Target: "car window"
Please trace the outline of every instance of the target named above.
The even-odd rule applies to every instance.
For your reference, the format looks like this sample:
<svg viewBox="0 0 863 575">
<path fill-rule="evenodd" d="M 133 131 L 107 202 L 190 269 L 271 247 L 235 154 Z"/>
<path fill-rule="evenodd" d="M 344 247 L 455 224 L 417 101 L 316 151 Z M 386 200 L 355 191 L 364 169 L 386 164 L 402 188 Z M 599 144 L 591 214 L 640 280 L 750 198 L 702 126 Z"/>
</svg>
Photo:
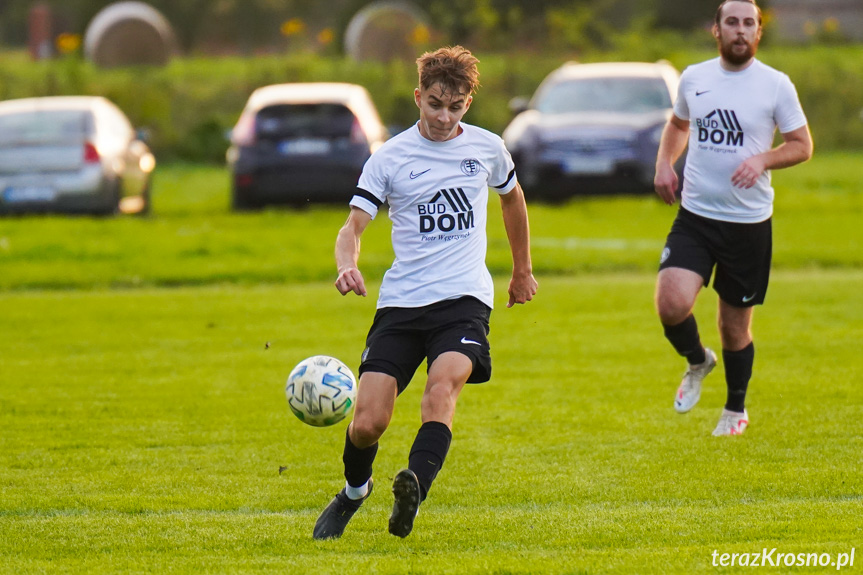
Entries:
<svg viewBox="0 0 863 575">
<path fill-rule="evenodd" d="M 298 105 L 277 105 L 266 107 L 259 111 L 256 118 L 256 132 L 259 139 L 278 139 L 304 137 L 349 137 L 354 121 L 354 114 L 344 106 L 336 104 L 300 104 Z"/>
<path fill-rule="evenodd" d="M 0 115 L 0 144 L 20 144 L 71 141 L 79 141 L 85 139 L 88 132 L 89 122 L 88 123 L 89 112 L 78 110 L 43 110 Z"/>
<path fill-rule="evenodd" d="M 624 112 L 637 113 L 670 108 L 672 104 L 668 90 L 664 81 L 658 78 L 610 77 L 612 78 L 584 78 L 565 81 L 547 86 L 537 97 L 536 110 L 546 114 L 557 114 L 583 112 Z"/>
</svg>

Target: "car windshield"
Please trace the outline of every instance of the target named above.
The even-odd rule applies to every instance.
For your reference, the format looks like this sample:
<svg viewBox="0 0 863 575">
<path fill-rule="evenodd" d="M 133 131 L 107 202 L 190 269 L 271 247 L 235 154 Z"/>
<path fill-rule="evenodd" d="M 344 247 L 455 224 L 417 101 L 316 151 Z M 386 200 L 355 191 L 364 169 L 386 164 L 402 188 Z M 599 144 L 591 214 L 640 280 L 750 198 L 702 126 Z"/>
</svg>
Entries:
<svg viewBox="0 0 863 575">
<path fill-rule="evenodd" d="M 539 95 L 536 105 L 538 111 L 545 114 L 558 114 L 588 112 L 610 112 L 639 113 L 670 108 L 672 104 L 665 82 L 658 78 L 620 77 L 606 77 L 604 78 L 587 78 L 565 81 L 549 86 Z"/>
<path fill-rule="evenodd" d="M 256 125 L 256 132 L 259 138 L 266 139 L 276 139 L 306 137 L 349 137 L 354 121 L 354 114 L 344 106 L 336 104 L 302 104 L 300 105 L 274 105 L 263 109 L 257 114 Z"/>
<path fill-rule="evenodd" d="M 52 142 L 77 141 L 83 140 L 87 133 L 87 120 L 88 112 L 80 110 L 42 110 L 21 113 L 0 115 L 0 144 L 26 144 Z"/>
</svg>

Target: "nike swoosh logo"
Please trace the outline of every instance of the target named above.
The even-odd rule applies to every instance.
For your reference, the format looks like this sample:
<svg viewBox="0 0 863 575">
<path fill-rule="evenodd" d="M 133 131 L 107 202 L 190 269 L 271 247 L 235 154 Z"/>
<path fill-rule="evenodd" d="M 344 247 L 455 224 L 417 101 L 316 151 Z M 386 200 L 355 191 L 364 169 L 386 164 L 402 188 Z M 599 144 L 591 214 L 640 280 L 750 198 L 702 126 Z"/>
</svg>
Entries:
<svg viewBox="0 0 863 575">
<path fill-rule="evenodd" d="M 712 90 L 706 90 L 704 91 L 696 91 L 695 93 L 696 97 L 709 92 Z"/>
<path fill-rule="evenodd" d="M 757 292 L 749 296 L 745 296 L 741 299 L 743 303 L 747 303 L 751 301 L 757 294 Z"/>
<path fill-rule="evenodd" d="M 476 341 L 470 340 L 464 337 L 462 337 L 460 341 L 461 341 L 462 344 L 468 344 L 481 345 L 480 343 Z"/>
<path fill-rule="evenodd" d="M 429 171 L 431 169 L 427 169 L 423 171 L 415 174 L 412 170 L 410 174 L 410 176 L 409 174 L 410 179 L 415 179 L 419 177 Z"/>
</svg>

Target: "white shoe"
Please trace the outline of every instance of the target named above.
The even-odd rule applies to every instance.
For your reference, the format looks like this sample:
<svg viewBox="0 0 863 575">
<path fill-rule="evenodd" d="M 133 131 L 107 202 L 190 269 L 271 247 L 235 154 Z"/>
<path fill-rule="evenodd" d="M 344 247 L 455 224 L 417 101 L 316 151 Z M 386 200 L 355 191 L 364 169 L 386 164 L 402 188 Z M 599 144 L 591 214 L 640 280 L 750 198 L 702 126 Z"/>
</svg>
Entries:
<svg viewBox="0 0 863 575">
<path fill-rule="evenodd" d="M 717 363 L 717 356 L 711 349 L 705 348 L 706 359 L 702 364 L 695 366 L 690 365 L 684 376 L 682 381 L 675 395 L 674 408 L 678 413 L 685 413 L 689 411 L 696 405 L 700 398 L 701 392 L 701 385 L 704 378 L 713 370 Z"/>
<path fill-rule="evenodd" d="M 730 411 L 726 409 L 723 409 L 722 415 L 715 430 L 712 433 L 713 436 L 730 436 L 743 434 L 749 423 L 748 412 L 744 409 L 744 413 Z"/>
</svg>

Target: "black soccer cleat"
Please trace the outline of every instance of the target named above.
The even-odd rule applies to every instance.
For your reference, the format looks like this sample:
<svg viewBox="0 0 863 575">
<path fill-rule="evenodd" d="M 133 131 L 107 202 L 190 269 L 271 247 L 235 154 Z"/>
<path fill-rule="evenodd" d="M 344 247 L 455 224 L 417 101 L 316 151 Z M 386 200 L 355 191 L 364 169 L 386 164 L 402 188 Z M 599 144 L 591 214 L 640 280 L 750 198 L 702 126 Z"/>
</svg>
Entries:
<svg viewBox="0 0 863 575">
<path fill-rule="evenodd" d="M 411 533 L 420 502 L 420 485 L 414 472 L 409 469 L 402 469 L 395 477 L 393 482 L 394 506 L 389 522 L 389 533 L 404 538 Z"/>
<path fill-rule="evenodd" d="M 374 482 L 369 478 L 369 489 L 365 497 L 358 500 L 352 500 L 347 496 L 344 488 L 339 492 L 324 510 L 316 522 L 313 532 L 313 538 L 317 540 L 335 539 L 341 537 L 348 523 L 362 504 L 371 494 Z"/>
</svg>

